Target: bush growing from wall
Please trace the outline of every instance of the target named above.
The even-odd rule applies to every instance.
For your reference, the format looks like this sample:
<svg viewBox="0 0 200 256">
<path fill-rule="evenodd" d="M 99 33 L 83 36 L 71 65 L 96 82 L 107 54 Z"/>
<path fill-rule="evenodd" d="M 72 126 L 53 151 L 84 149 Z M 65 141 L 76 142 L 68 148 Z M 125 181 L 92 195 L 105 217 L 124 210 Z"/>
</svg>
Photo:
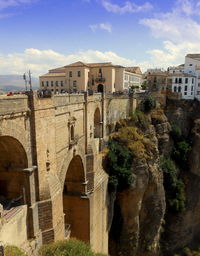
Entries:
<svg viewBox="0 0 200 256">
<path fill-rule="evenodd" d="M 155 108 L 156 107 L 156 103 L 155 99 L 151 96 L 147 97 L 144 101 L 144 110 L 147 112 Z"/>
</svg>

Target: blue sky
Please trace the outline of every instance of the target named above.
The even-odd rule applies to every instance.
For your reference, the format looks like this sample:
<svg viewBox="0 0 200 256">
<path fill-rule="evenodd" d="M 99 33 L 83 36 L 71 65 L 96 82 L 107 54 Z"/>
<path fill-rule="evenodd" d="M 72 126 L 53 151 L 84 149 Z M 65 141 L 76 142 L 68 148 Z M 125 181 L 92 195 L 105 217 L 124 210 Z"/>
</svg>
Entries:
<svg viewBox="0 0 200 256">
<path fill-rule="evenodd" d="M 166 67 L 172 65 L 181 64 L 184 60 L 184 56 L 188 53 L 200 52 L 200 0 L 177 0 L 173 1 L 143 0 L 133 0 L 128 1 L 120 0 L 0 0 L 0 74 L 20 74 L 24 72 L 28 69 L 31 69 L 34 76 L 42 74 L 52 67 L 56 67 L 80 60 L 87 62 L 107 61 L 111 61 L 117 64 L 132 66 L 139 65 L 144 71 L 148 68 L 153 67 Z"/>
</svg>

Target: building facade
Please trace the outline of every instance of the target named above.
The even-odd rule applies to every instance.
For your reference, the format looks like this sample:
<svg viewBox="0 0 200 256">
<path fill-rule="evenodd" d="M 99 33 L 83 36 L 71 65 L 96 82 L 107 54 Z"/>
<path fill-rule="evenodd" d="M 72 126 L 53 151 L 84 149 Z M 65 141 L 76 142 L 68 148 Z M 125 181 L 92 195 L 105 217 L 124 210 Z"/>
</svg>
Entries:
<svg viewBox="0 0 200 256">
<path fill-rule="evenodd" d="M 91 90 L 94 92 L 100 92 L 111 93 L 119 91 L 128 91 L 130 87 L 135 86 L 140 87 L 142 83 L 142 73 L 139 67 L 124 67 L 119 65 L 115 65 L 109 62 L 107 63 L 84 63 L 79 61 L 79 62 L 74 63 L 63 67 L 50 70 L 47 74 L 40 76 L 40 89 L 50 89 L 53 93 L 72 92 L 81 92 Z"/>
</svg>

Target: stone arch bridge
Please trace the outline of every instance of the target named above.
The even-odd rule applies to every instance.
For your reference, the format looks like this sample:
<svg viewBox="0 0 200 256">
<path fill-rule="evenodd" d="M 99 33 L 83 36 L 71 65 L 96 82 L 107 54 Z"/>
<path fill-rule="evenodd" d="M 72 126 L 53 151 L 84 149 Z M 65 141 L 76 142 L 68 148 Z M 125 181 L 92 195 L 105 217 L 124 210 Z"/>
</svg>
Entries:
<svg viewBox="0 0 200 256">
<path fill-rule="evenodd" d="M 31 255 L 42 244 L 49 243 L 53 241 L 67 238 L 71 236 L 90 243 L 95 251 L 107 253 L 108 247 L 108 216 L 107 184 L 108 178 L 102 167 L 102 152 L 112 128 L 117 121 L 130 115 L 136 107 L 137 101 L 134 97 L 105 95 L 100 93 L 89 96 L 86 94 L 56 95 L 50 98 L 38 98 L 32 91 L 26 95 L 14 96 L 0 96 L 0 241 L 22 247 Z"/>
</svg>

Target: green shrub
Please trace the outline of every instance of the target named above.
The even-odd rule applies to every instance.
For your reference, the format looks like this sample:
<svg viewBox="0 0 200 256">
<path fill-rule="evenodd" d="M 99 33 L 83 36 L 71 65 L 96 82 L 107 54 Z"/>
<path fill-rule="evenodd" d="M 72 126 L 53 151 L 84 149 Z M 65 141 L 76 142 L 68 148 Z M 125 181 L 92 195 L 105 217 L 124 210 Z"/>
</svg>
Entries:
<svg viewBox="0 0 200 256">
<path fill-rule="evenodd" d="M 72 240 L 66 241 L 61 241 L 53 243 L 54 244 L 46 245 L 42 246 L 40 250 L 39 251 L 39 256 L 107 256 L 103 254 L 95 254 L 91 249 L 89 245 L 83 242 L 73 239 Z"/>
<path fill-rule="evenodd" d="M 167 204 L 170 210 L 171 210 L 175 212 L 180 212 L 185 210 L 185 204 L 186 200 L 185 191 L 185 186 L 183 182 L 179 177 L 178 179 L 178 171 L 173 161 L 169 158 L 161 157 L 161 162 L 160 160 L 162 170 L 164 174 L 164 185 L 166 193 Z"/>
<path fill-rule="evenodd" d="M 173 137 L 174 143 L 174 148 L 172 153 L 172 157 L 181 168 L 182 166 L 182 169 L 186 169 L 188 165 L 188 161 L 189 155 L 191 151 L 191 147 L 189 142 L 187 140 L 182 134 L 181 130 L 178 126 L 174 125 L 172 126 L 171 135 L 172 139 Z"/>
<path fill-rule="evenodd" d="M 180 128 L 181 127 L 179 127 L 176 125 L 172 125 L 171 130 L 171 135 L 174 141 L 177 142 L 181 140 L 182 136 L 182 132 Z"/>
<path fill-rule="evenodd" d="M 144 110 L 148 112 L 149 111 L 155 108 L 156 106 L 156 102 L 154 98 L 150 96 L 149 97 L 145 99 L 144 104 Z"/>
<path fill-rule="evenodd" d="M 109 175 L 109 191 L 113 191 L 117 188 L 118 190 L 122 190 L 127 188 L 132 182 L 132 173 L 130 169 L 131 168 L 132 160 L 132 156 L 130 150 L 125 146 L 115 139 L 110 139 L 108 143 L 109 152 L 108 153 L 106 159 L 106 170 Z"/>
<path fill-rule="evenodd" d="M 26 255 L 22 250 L 15 246 L 14 246 L 9 245 L 5 247 L 5 256 L 26 256 Z"/>
<path fill-rule="evenodd" d="M 175 146 L 175 148 L 173 152 L 173 156 L 176 161 L 182 166 L 184 167 L 188 162 L 188 157 L 191 150 L 191 148 L 189 144 L 189 143 L 184 140 L 180 141 L 182 142 L 178 142 Z"/>
</svg>

